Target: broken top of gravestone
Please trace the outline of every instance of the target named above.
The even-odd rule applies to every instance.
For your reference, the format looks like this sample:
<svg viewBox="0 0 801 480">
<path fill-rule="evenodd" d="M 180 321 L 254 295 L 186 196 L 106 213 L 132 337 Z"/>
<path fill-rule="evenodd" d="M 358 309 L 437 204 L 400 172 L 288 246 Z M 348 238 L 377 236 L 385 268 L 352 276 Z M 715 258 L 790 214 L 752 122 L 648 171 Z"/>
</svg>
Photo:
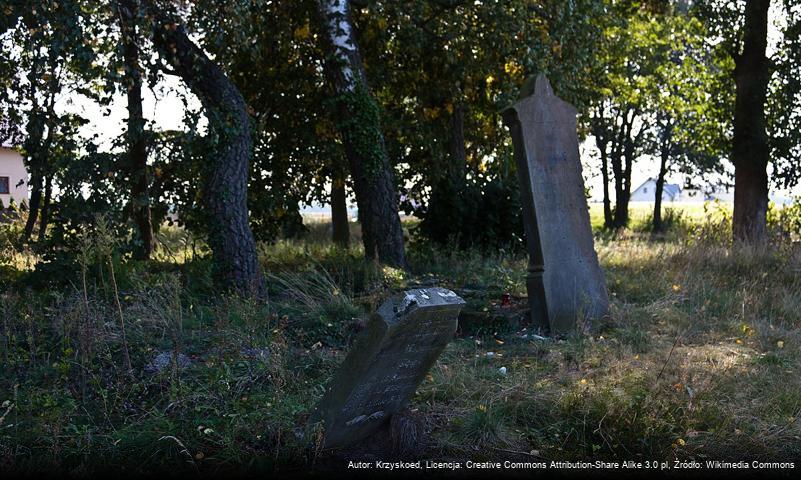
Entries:
<svg viewBox="0 0 801 480">
<path fill-rule="evenodd" d="M 465 302 L 451 290 L 435 287 L 411 290 L 388 300 L 374 313 L 366 328 L 356 340 L 351 350 L 329 384 L 323 397 L 312 416 L 312 422 L 323 421 L 324 431 L 324 448 L 344 447 L 369 437 L 396 413 L 402 410 L 456 331 L 459 312 Z"/>
<path fill-rule="evenodd" d="M 604 278 L 595 252 L 580 162 L 576 124 L 576 108 L 555 96 L 550 84 L 544 75 L 538 75 L 532 90 L 530 80 L 522 94 L 529 94 L 503 112 L 504 121 L 511 131 L 520 185 L 529 257 L 527 284 L 532 319 L 537 326 L 556 334 L 569 333 L 579 327 L 584 330 L 595 320 L 607 314 L 608 300 Z"/>
</svg>

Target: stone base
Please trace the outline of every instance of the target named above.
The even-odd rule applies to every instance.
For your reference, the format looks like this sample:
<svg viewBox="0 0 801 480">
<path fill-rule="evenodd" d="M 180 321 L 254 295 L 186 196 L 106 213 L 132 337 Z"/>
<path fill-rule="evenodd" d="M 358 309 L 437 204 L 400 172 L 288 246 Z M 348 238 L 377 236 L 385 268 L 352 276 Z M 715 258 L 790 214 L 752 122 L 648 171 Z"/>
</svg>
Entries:
<svg viewBox="0 0 801 480">
<path fill-rule="evenodd" d="M 346 465 L 350 461 L 358 462 L 393 461 L 402 461 L 418 460 L 428 446 L 428 434 L 424 417 L 418 413 L 405 410 L 394 415 L 369 437 L 349 447 L 330 451 L 318 459 L 321 464 Z"/>
<path fill-rule="evenodd" d="M 469 336 L 484 333 L 507 332 L 519 330 L 524 327 L 531 329 L 530 309 L 529 309 L 526 297 L 512 297 L 509 306 L 496 306 L 488 307 L 487 310 L 466 307 L 460 312 L 458 320 L 458 327 L 456 335 L 460 337 Z"/>
</svg>

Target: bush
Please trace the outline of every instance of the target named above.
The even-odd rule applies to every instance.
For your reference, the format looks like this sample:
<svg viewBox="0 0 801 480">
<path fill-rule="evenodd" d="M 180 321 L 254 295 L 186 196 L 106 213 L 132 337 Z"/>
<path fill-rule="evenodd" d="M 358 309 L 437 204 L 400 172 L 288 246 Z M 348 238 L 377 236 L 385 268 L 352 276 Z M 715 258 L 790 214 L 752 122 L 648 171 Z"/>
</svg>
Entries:
<svg viewBox="0 0 801 480">
<path fill-rule="evenodd" d="M 675 232 L 683 236 L 689 229 L 691 223 L 687 217 L 684 210 L 670 207 L 665 207 L 662 211 L 662 228 L 661 233 Z M 632 229 L 633 231 L 644 233 L 653 231 L 653 210 L 634 225 Z"/>
<path fill-rule="evenodd" d="M 414 213 L 422 219 L 415 232 L 417 236 L 441 245 L 456 246 L 463 250 L 475 247 L 488 248 L 522 248 L 524 235 L 521 207 L 517 182 L 497 179 L 481 178 L 459 185 L 449 179 L 443 180 L 432 192 L 428 205 L 419 209 Z"/>
<path fill-rule="evenodd" d="M 689 234 L 685 241 L 691 245 L 706 245 L 727 246 L 731 244 L 732 230 L 732 211 L 723 203 L 718 200 L 710 202 L 705 202 L 703 207 L 704 213 L 703 220 L 692 225 L 688 230 Z"/>
<path fill-rule="evenodd" d="M 795 241 L 801 240 L 801 197 L 796 197 L 793 202 L 782 207 L 776 207 L 776 205 L 771 203 L 767 215 L 767 221 L 768 227 L 772 234 L 783 239 L 789 239 Z"/>
</svg>

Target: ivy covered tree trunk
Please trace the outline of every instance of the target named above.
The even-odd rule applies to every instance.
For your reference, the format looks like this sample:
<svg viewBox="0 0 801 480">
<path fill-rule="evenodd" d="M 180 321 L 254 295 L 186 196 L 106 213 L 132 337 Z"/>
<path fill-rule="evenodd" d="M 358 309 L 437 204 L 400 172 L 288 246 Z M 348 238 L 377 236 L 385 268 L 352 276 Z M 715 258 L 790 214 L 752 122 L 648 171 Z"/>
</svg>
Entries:
<svg viewBox="0 0 801 480">
<path fill-rule="evenodd" d="M 769 0 L 750 0 L 746 2 L 742 53 L 735 58 L 735 72 L 736 96 L 733 127 L 732 160 L 735 167 L 735 181 L 733 227 L 734 240 L 749 242 L 760 242 L 766 239 L 766 218 L 768 206 L 768 185 L 767 166 L 770 156 L 766 126 L 765 105 L 770 74 L 769 60 L 766 56 L 767 41 Z"/>
<path fill-rule="evenodd" d="M 345 175 L 340 173 L 334 176 L 332 181 L 331 198 L 332 232 L 332 239 L 334 243 L 344 248 L 349 248 L 350 244 L 350 234 L 347 207 L 347 200 Z"/>
<path fill-rule="evenodd" d="M 337 126 L 341 134 L 353 181 L 366 258 L 396 267 L 407 268 L 405 256 L 403 233 L 398 212 L 393 173 L 380 124 L 379 108 L 369 89 L 359 52 L 350 13 L 350 2 L 346 0 L 318 0 L 326 38 L 330 46 L 330 55 L 325 64 L 326 73 L 338 98 L 338 110 Z"/>
<path fill-rule="evenodd" d="M 204 173 L 202 189 L 208 224 L 208 242 L 213 254 L 213 271 L 215 282 L 220 288 L 234 290 L 241 294 L 261 296 L 265 294 L 265 282 L 259 265 L 254 237 L 249 224 L 247 205 L 248 164 L 252 153 L 251 127 L 246 105 L 240 93 L 218 65 L 190 40 L 183 27 L 174 16 L 156 6 L 156 2 L 148 0 L 148 9 L 154 20 L 154 43 L 174 70 L 201 101 L 209 124 L 209 134 L 215 149 L 208 156 L 209 162 Z"/>
<path fill-rule="evenodd" d="M 124 84 L 127 92 L 128 118 L 128 167 L 131 186 L 131 196 L 129 206 L 131 217 L 136 225 L 138 234 L 133 251 L 134 258 L 148 261 L 155 248 L 150 205 L 146 139 L 144 133 L 145 124 L 142 106 L 142 75 L 139 62 L 139 47 L 137 42 L 136 21 L 138 14 L 138 0 L 118 0 L 118 11 L 122 41 L 125 72 Z"/>
</svg>

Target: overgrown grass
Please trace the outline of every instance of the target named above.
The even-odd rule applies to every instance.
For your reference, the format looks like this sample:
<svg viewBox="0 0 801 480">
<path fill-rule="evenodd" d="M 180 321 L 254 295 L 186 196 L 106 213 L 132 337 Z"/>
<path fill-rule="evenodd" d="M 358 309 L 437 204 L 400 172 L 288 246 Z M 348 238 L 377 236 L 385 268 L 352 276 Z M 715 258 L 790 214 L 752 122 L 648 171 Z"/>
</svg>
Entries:
<svg viewBox="0 0 801 480">
<path fill-rule="evenodd" d="M 214 294 L 202 245 L 177 230 L 164 233 L 160 261 L 148 266 L 97 254 L 103 239 L 88 239 L 82 268 L 67 287 L 33 290 L 22 283 L 33 261 L 15 250 L 3 250 L 0 322 L 0 471 L 31 473 L 58 471 L 86 475 L 106 470 L 196 472 L 262 470 L 314 464 L 318 432 L 305 428 L 309 413 L 369 313 L 393 291 L 417 285 L 442 285 L 463 294 L 473 312 L 495 308 L 503 294 L 524 297 L 526 258 L 522 252 L 467 252 L 410 245 L 410 274 L 365 263 L 358 247 L 345 251 L 326 242 L 326 225 L 314 224 L 311 239 L 261 245 L 261 260 L 269 273 L 270 299 L 266 304 Z M 612 300 L 611 315 L 594 335 L 541 340 L 524 327 L 478 329 L 479 334 L 454 339 L 425 380 L 410 407 L 426 418 L 430 433 L 425 456 L 440 459 L 489 459 L 527 457 L 562 460 L 594 458 L 797 459 L 801 452 L 801 249 L 786 236 L 759 250 L 729 245 L 726 215 L 710 211 L 703 218 L 682 217 L 668 234 L 658 239 L 636 226 L 614 235 L 599 234 L 595 242 Z M 125 371 L 123 329 L 133 371 Z M 118 291 L 110 281 L 113 267 Z"/>
</svg>

